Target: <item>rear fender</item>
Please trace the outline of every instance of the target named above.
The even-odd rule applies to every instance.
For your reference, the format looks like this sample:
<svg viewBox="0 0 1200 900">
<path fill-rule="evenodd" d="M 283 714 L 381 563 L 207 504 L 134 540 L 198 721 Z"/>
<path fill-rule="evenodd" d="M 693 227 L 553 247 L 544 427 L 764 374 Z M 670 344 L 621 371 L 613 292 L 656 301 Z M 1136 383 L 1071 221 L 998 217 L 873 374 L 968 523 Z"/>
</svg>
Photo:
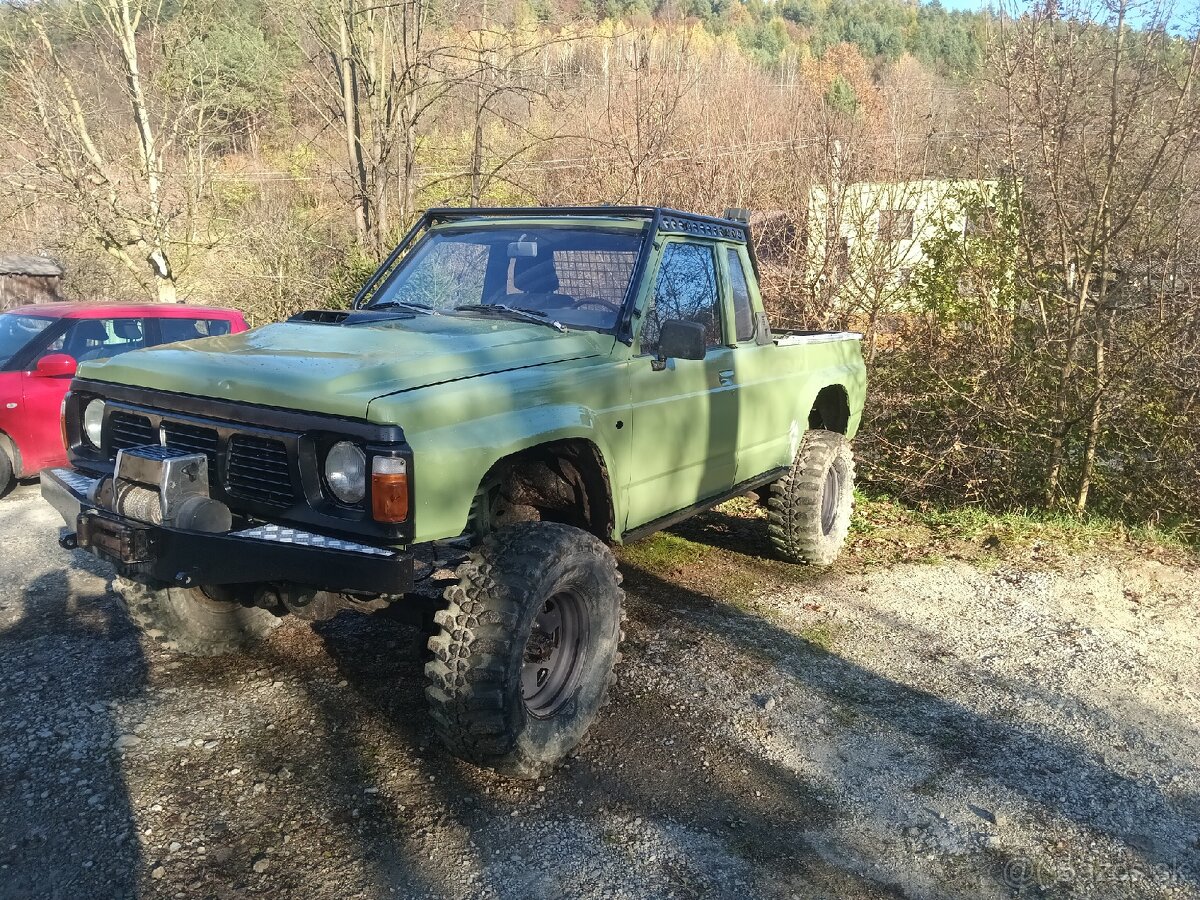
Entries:
<svg viewBox="0 0 1200 900">
<path fill-rule="evenodd" d="M 800 404 L 796 410 L 792 438 L 795 445 L 792 449 L 793 459 L 800 438 L 809 425 L 811 414 L 817 406 L 818 398 L 823 390 L 836 387 L 844 390 L 849 414 L 844 425 L 844 433 L 849 440 L 854 437 L 860 424 L 866 391 L 866 372 L 857 340 L 806 347 L 819 362 L 805 373 L 807 389 L 800 393 Z"/>
</svg>

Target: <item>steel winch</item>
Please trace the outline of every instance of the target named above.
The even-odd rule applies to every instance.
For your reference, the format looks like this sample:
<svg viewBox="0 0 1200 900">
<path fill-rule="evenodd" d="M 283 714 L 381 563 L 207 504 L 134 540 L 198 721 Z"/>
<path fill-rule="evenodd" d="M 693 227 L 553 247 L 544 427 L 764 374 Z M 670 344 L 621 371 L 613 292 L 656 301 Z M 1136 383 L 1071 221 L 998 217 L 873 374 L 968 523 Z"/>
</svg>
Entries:
<svg viewBox="0 0 1200 900">
<path fill-rule="evenodd" d="M 211 498 L 209 484 L 209 461 L 206 455 L 157 445 L 147 445 L 118 451 L 113 475 L 102 478 L 89 491 L 87 499 L 98 507 L 141 522 L 186 530 L 217 533 L 229 532 L 232 527 L 232 513 L 226 504 Z"/>
</svg>

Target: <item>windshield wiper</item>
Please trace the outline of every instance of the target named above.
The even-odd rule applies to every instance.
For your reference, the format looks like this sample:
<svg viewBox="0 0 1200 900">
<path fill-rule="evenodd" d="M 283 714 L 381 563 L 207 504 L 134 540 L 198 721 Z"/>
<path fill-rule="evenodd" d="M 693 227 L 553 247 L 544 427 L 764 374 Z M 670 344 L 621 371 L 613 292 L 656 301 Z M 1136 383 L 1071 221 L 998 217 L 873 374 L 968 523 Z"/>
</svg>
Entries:
<svg viewBox="0 0 1200 900">
<path fill-rule="evenodd" d="M 553 328 L 558 331 L 563 332 L 567 330 L 557 321 L 548 318 L 546 313 L 534 310 L 519 308 L 497 303 L 479 304 L 462 305 L 454 307 L 455 312 L 473 311 L 478 312 L 491 311 L 516 319 Z"/>
<path fill-rule="evenodd" d="M 367 310 L 375 310 L 387 308 L 401 308 L 413 310 L 430 315 L 437 315 L 438 313 L 429 305 L 417 302 L 394 300 L 388 300 L 370 304 L 362 309 Z"/>
</svg>

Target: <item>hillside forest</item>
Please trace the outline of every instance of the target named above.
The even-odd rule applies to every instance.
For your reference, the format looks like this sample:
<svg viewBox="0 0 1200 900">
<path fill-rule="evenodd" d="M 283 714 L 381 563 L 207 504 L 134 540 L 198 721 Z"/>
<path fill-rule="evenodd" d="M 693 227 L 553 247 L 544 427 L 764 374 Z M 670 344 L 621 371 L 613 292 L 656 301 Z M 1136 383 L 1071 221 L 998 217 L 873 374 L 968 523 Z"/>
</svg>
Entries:
<svg viewBox="0 0 1200 900">
<path fill-rule="evenodd" d="M 765 223 L 761 264 L 765 298 L 778 326 L 861 330 L 873 385 L 857 447 L 864 486 L 908 501 L 1106 517 L 1200 534 L 1200 226 L 1200 92 L 1196 10 L 1150 0 L 1043 0 L 969 13 L 896 0 L 287 0 L 42 0 L 0 6 L 0 248 L 53 255 L 67 267 L 67 294 L 81 299 L 134 298 L 235 305 L 260 324 L 309 308 L 343 305 L 423 208 L 436 205 L 659 204 L 710 213 L 741 206 Z M 840 199 L 856 184 L 911 183 L 920 179 L 991 186 L 960 198 L 969 222 L 923 237 L 921 262 L 899 278 L 886 258 L 851 277 L 842 243 L 812 240 L 816 230 L 837 234 Z M 831 216 L 812 217 L 815 195 L 825 196 Z"/>
</svg>

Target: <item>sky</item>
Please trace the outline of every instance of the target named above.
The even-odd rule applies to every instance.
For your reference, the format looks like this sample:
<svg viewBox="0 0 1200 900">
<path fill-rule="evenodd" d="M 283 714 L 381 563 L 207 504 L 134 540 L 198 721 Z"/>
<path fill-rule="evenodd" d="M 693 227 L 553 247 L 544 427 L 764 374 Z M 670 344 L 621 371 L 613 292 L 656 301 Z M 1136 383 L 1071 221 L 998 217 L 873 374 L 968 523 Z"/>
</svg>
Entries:
<svg viewBox="0 0 1200 900">
<path fill-rule="evenodd" d="M 1195 24 L 1200 3 L 1195 0 L 1164 0 L 1162 5 L 1173 12 L 1169 19 L 1168 31 L 1180 34 L 1190 33 Z M 1011 12 L 1014 8 L 1027 8 L 1028 2 L 1016 4 L 1011 2 L 1005 3 L 1001 0 L 940 0 L 943 7 L 952 10 L 978 11 L 990 5 L 993 9 L 1002 7 Z M 1158 7 L 1160 0 L 1135 0 L 1130 5 L 1129 22 L 1135 28 L 1144 23 L 1151 11 Z M 931 0 L 919 0 L 923 3 L 927 3 Z M 1109 16 L 1100 16 L 1107 21 Z M 1103 4 L 1096 4 L 1102 8 Z"/>
</svg>

